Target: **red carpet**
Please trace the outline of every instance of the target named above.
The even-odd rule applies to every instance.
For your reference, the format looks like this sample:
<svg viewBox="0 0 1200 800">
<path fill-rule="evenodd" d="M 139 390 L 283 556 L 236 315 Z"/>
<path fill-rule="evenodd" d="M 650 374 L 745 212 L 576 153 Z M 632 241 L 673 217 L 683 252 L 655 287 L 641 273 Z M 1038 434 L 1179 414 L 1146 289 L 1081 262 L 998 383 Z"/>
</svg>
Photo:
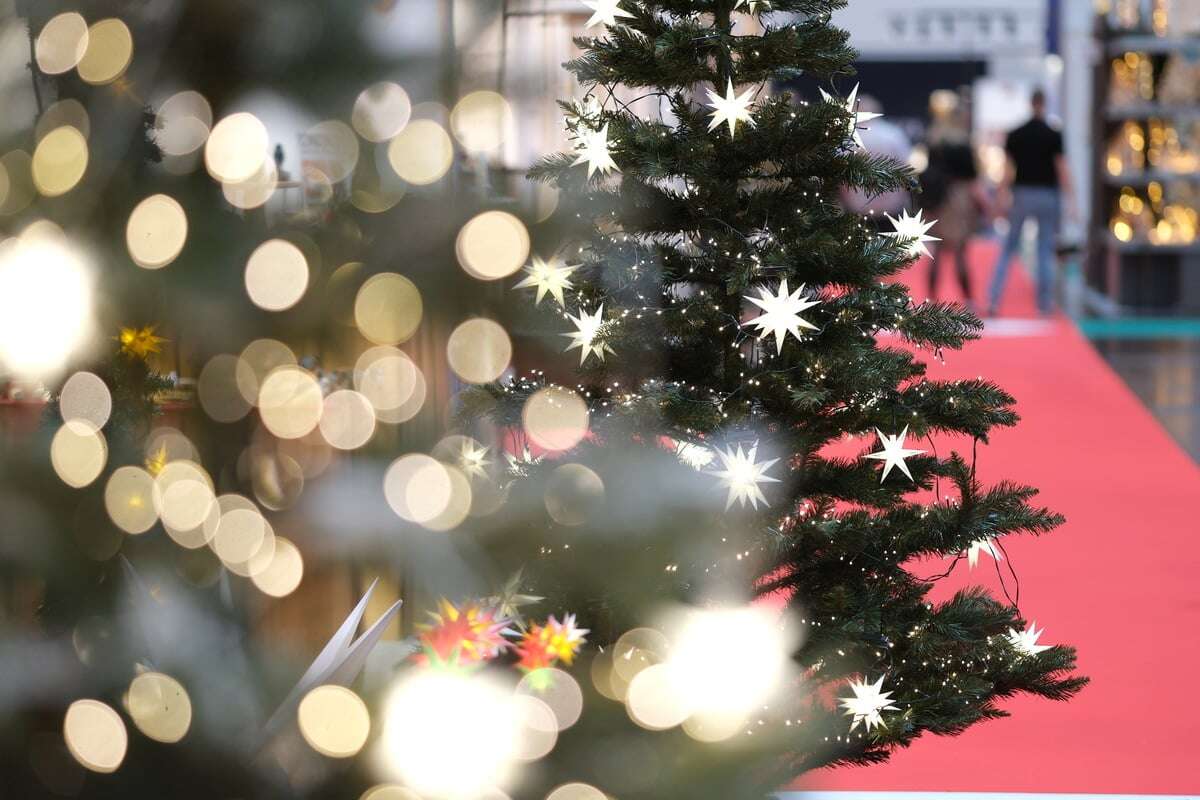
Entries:
<svg viewBox="0 0 1200 800">
<path fill-rule="evenodd" d="M 1038 500 L 1067 516 L 1067 524 L 1046 538 L 1011 537 L 1003 542 L 1020 579 L 1020 610 L 1045 630 L 1040 643 L 1068 642 L 1078 647 L 1080 668 L 1093 682 L 1068 704 L 1020 697 L 1006 704 L 1012 718 L 983 723 L 955 738 L 926 737 L 885 765 L 822 771 L 793 788 L 854 791 L 1188 794 L 1200 791 L 1200 775 L 1192 762 L 1200 740 L 1195 670 L 1200 652 L 1200 470 L 1172 440 L 1068 320 L 1033 321 L 1032 289 L 1022 270 L 1014 267 L 1001 321 L 984 339 L 930 367 L 930 377 L 942 379 L 982 376 L 996 381 L 1017 398 L 1021 425 L 996 433 L 990 446 L 979 448 L 978 472 L 985 483 L 1007 478 L 1042 488 Z M 938 591 L 940 597 L 969 582 L 999 588 L 994 562 L 983 553 L 974 572 L 963 563 Z M 976 297 L 982 297 L 995 248 L 982 243 L 972 251 Z M 926 264 L 918 264 L 910 277 L 916 299 L 926 296 Z M 955 297 L 948 267 L 943 275 L 944 297 Z M 955 444 L 969 453 L 970 442 L 938 442 L 939 454 Z"/>
</svg>

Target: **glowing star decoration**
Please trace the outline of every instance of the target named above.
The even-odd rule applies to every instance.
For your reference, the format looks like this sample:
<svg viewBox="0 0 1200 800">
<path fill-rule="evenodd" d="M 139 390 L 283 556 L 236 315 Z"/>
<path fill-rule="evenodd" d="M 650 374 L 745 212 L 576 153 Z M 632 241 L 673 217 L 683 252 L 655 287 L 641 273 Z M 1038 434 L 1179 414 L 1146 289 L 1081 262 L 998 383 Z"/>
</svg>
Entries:
<svg viewBox="0 0 1200 800">
<path fill-rule="evenodd" d="M 883 679 L 882 675 L 876 683 L 870 684 L 865 681 L 851 680 L 849 685 L 854 694 L 854 697 L 838 698 L 846 715 L 852 717 L 850 731 L 854 730 L 859 723 L 864 723 L 868 734 L 874 726 L 885 727 L 881 711 L 900 710 L 892 704 L 891 693 L 882 691 Z"/>
<path fill-rule="evenodd" d="M 554 666 L 559 661 L 569 666 L 587 639 L 584 636 L 590 631 L 577 627 L 574 614 L 567 614 L 560 623 L 552 614 L 544 625 L 532 624 L 515 647 L 519 658 L 516 666 L 523 671 L 530 672 Z"/>
<path fill-rule="evenodd" d="M 603 361 L 605 353 L 615 352 L 603 341 L 597 341 L 597 337 L 605 325 L 603 318 L 603 304 L 594 313 L 590 315 L 580 309 L 578 316 L 565 315 L 576 327 L 576 332 L 561 334 L 572 339 L 564 353 L 576 348 L 581 348 L 580 365 L 585 363 L 589 355 L 594 354 L 598 360 Z"/>
<path fill-rule="evenodd" d="M 852 115 L 849 125 L 849 132 L 859 149 L 864 147 L 859 131 L 864 128 L 865 123 L 882 116 L 882 114 L 857 110 L 857 94 L 860 87 L 857 83 L 844 103 L 845 110 Z M 836 98 L 821 89 L 820 93 L 824 101 L 837 104 Z"/>
<path fill-rule="evenodd" d="M 552 295 L 560 307 L 565 307 L 564 291 L 574 288 L 569 276 L 581 265 L 566 265 L 556 258 L 543 260 L 535 256 L 531 264 L 523 269 L 528 274 L 523 280 L 516 284 L 514 288 L 536 288 L 535 307 L 548 294 Z"/>
<path fill-rule="evenodd" d="M 505 453 L 505 458 L 507 462 L 509 472 L 514 475 L 519 476 L 524 476 L 530 467 L 539 464 L 543 460 L 542 456 L 533 456 L 527 444 L 523 449 L 521 455 L 516 455 L 512 453 Z"/>
<path fill-rule="evenodd" d="M 708 127 L 710 131 L 716 128 L 723 122 L 728 124 L 731 138 L 735 133 L 737 122 L 743 121 L 752 127 L 756 125 L 751 116 L 749 108 L 752 102 L 754 87 L 750 88 L 740 95 L 735 96 L 731 78 L 727 84 L 726 95 L 722 97 L 711 89 L 707 90 L 709 101 L 708 105 L 715 110 L 711 111 L 712 119 Z"/>
<path fill-rule="evenodd" d="M 486 477 L 486 467 L 492 463 L 486 458 L 489 448 L 466 438 L 462 443 L 459 455 L 459 464 L 465 474 L 469 477 Z"/>
<path fill-rule="evenodd" d="M 967 551 L 967 555 L 969 566 L 972 569 L 977 565 L 980 553 L 986 553 L 998 562 L 1004 559 L 996 546 L 994 538 L 990 537 L 985 537 L 971 543 Z"/>
<path fill-rule="evenodd" d="M 715 456 L 712 450 L 702 445 L 677 440 L 675 444 L 675 455 L 681 463 L 694 469 L 700 471 L 712 463 Z"/>
<path fill-rule="evenodd" d="M 910 480 L 914 480 L 904 459 L 908 457 L 924 453 L 926 451 L 913 449 L 906 449 L 904 445 L 909 426 L 905 426 L 901 433 L 895 436 L 890 436 L 875 428 L 883 449 L 879 452 L 868 454 L 867 458 L 885 461 L 882 473 L 881 483 L 885 480 L 893 467 L 898 467 Z"/>
<path fill-rule="evenodd" d="M 585 25 L 586 29 L 602 23 L 607 27 L 617 25 L 617 18 L 633 18 L 633 14 L 619 7 L 620 0 L 583 0 L 583 4 L 594 11 Z"/>
<path fill-rule="evenodd" d="M 513 618 L 520 616 L 519 609 L 524 606 L 538 603 L 545 599 L 545 597 L 521 593 L 521 586 L 523 575 L 523 568 L 520 568 L 508 579 L 499 594 L 485 599 L 487 605 L 496 608 L 500 617 Z"/>
<path fill-rule="evenodd" d="M 806 294 L 804 284 L 789 294 L 787 279 L 783 279 L 777 288 L 777 293 L 773 295 L 765 288 L 759 287 L 760 298 L 744 297 L 760 308 L 764 313 L 747 323 L 760 329 L 758 335 L 760 339 L 773 334 L 777 348 L 777 353 L 781 353 L 786 336 L 790 332 L 799 342 L 802 338 L 801 329 L 817 330 L 817 326 L 798 316 L 803 312 L 821 303 Z"/>
<path fill-rule="evenodd" d="M 757 508 L 759 502 L 769 506 L 760 487 L 761 483 L 779 482 L 777 478 L 766 476 L 766 470 L 776 463 L 778 459 L 761 462 L 756 462 L 758 442 L 745 451 L 740 443 L 734 449 L 716 450 L 716 454 L 720 459 L 724 468 L 710 473 L 719 478 L 728 491 L 725 509 L 729 509 L 736 499 L 743 508 L 748 501 L 753 508 Z"/>
<path fill-rule="evenodd" d="M 475 603 L 466 603 L 461 608 L 441 598 L 438 612 L 429 612 L 435 622 L 418 626 L 418 638 L 425 651 L 416 657 L 420 661 L 440 666 L 460 666 L 476 664 L 492 659 L 511 646 L 504 636 L 512 620 L 499 616 L 495 609 L 485 608 Z"/>
<path fill-rule="evenodd" d="M 603 175 L 613 170 L 620 171 L 612 157 L 609 147 L 608 136 L 608 123 L 598 130 L 586 130 L 581 135 L 581 140 L 577 144 L 578 155 L 572 166 L 587 163 L 589 179 L 597 170 Z"/>
<path fill-rule="evenodd" d="M 141 328 L 134 328 L 122 327 L 119 334 L 116 338 L 120 343 L 120 351 L 127 356 L 145 360 L 151 355 L 161 353 L 161 344 L 166 339 L 155 335 L 156 325 L 149 325 Z"/>
<path fill-rule="evenodd" d="M 886 214 L 895 230 L 882 235 L 898 239 L 907 240 L 906 250 L 909 257 L 915 258 L 921 255 L 931 255 L 925 243 L 940 241 L 938 237 L 929 236 L 927 232 L 938 220 L 925 222 L 923 218 L 923 211 L 918 210 L 915 216 L 904 210 L 898 219 Z"/>
<path fill-rule="evenodd" d="M 168 453 L 165 440 L 157 451 L 147 456 L 144 462 L 145 468 L 150 475 L 157 477 L 165 467 L 169 460 Z"/>
<path fill-rule="evenodd" d="M 1020 631 L 1010 628 L 1007 637 L 1008 642 L 1023 655 L 1033 656 L 1051 648 L 1051 645 L 1039 645 L 1038 641 L 1045 628 L 1040 630 L 1036 628 L 1036 621 L 1033 621 L 1026 630 Z"/>
</svg>

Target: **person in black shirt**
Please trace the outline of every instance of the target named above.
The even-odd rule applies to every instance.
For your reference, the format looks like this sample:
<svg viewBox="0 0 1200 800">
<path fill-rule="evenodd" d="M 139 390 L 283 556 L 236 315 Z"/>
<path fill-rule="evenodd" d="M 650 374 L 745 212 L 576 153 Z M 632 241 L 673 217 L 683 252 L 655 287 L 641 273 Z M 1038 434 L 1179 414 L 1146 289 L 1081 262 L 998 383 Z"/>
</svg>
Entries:
<svg viewBox="0 0 1200 800">
<path fill-rule="evenodd" d="M 999 202 L 1008 208 L 1009 230 L 995 268 L 989 295 L 989 316 L 995 316 L 1003 292 L 1012 258 L 1019 248 L 1023 224 L 1029 217 L 1037 221 L 1037 257 L 1036 272 L 1038 309 L 1044 315 L 1053 310 L 1055 240 L 1063 207 L 1071 218 L 1076 216 L 1072 183 L 1064 155 L 1062 134 L 1045 123 L 1045 94 L 1039 90 L 1032 95 L 1032 119 L 1008 134 L 1005 145 L 1008 161 L 1005 180 L 1000 188 Z"/>
</svg>

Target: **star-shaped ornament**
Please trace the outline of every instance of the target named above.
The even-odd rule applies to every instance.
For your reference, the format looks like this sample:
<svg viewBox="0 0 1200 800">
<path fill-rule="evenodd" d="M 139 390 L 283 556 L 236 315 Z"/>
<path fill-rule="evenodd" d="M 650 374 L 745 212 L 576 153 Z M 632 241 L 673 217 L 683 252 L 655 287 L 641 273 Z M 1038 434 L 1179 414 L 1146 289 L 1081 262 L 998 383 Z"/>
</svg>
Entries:
<svg viewBox="0 0 1200 800">
<path fill-rule="evenodd" d="M 896 230 L 882 234 L 894 238 L 907 240 L 906 249 L 909 256 L 915 258 L 921 255 L 931 255 L 925 243 L 940 241 L 940 238 L 929 236 L 927 233 L 937 220 L 925 222 L 923 218 L 923 211 L 918 210 L 915 216 L 903 210 L 899 218 L 886 215 Z"/>
<path fill-rule="evenodd" d="M 766 475 L 766 470 L 776 463 L 778 459 L 761 462 L 756 461 L 758 442 L 745 451 L 739 442 L 735 449 L 715 450 L 716 454 L 720 459 L 724 468 L 712 472 L 728 490 L 726 510 L 730 508 L 736 499 L 743 508 L 748 501 L 753 508 L 757 508 L 759 502 L 769 506 L 760 487 L 762 483 L 780 482 L 779 480 Z"/>
<path fill-rule="evenodd" d="M 608 123 L 598 130 L 585 130 L 581 135 L 580 140 L 577 144 L 578 155 L 572 166 L 587 163 L 589 179 L 597 170 L 603 175 L 613 170 L 619 171 L 609 149 L 608 134 Z"/>
<path fill-rule="evenodd" d="M 868 734 L 874 726 L 885 727 L 881 712 L 887 710 L 900 710 L 892 704 L 891 691 L 883 692 L 882 687 L 884 679 L 882 675 L 876 683 L 870 684 L 863 680 L 850 680 L 849 687 L 855 693 L 853 697 L 839 698 L 840 704 L 845 710 L 845 714 L 852 717 L 850 732 L 863 722 Z"/>
<path fill-rule="evenodd" d="M 580 364 L 585 363 L 589 355 L 594 354 L 600 361 L 604 361 L 605 354 L 614 352 L 605 342 L 596 340 L 605 324 L 603 317 L 603 304 L 593 314 L 589 315 L 581 309 L 577 316 L 565 315 L 577 327 L 575 332 L 563 334 L 572 340 L 564 352 L 577 348 L 581 348 L 581 355 Z"/>
<path fill-rule="evenodd" d="M 119 334 L 116 338 L 120 343 L 120 351 L 126 355 L 145 361 L 150 355 L 161 353 L 161 344 L 165 339 L 156 335 L 155 331 L 158 325 L 149 325 L 139 328 L 121 327 Z"/>
<path fill-rule="evenodd" d="M 844 104 L 844 108 L 852 117 L 849 124 L 849 133 L 858 147 L 863 148 L 864 144 L 859 133 L 860 129 L 864 129 L 864 123 L 883 116 L 882 114 L 857 110 L 859 84 L 856 84 Z M 826 102 L 838 104 L 838 100 L 823 89 L 819 89 L 821 96 Z"/>
<path fill-rule="evenodd" d="M 520 456 L 506 452 L 505 457 L 508 467 L 509 472 L 514 475 L 521 476 L 525 475 L 529 467 L 539 464 L 543 460 L 543 456 L 533 456 L 528 446 L 529 445 L 525 445 Z"/>
<path fill-rule="evenodd" d="M 755 123 L 749 109 L 755 89 L 751 88 L 740 95 L 735 96 L 731 78 L 728 82 L 726 94 L 722 97 L 711 89 L 707 90 L 708 96 L 710 101 L 708 105 L 715 110 L 711 111 L 712 119 L 708 127 L 710 131 L 716 128 L 723 122 L 728 124 L 731 138 L 735 133 L 737 122 L 742 121 L 753 127 Z"/>
<path fill-rule="evenodd" d="M 992 557 L 995 561 L 1001 561 L 1003 558 L 995 543 L 995 539 L 991 537 L 985 537 L 971 543 L 968 548 L 967 555 L 969 566 L 972 570 L 977 564 L 979 559 L 980 553 L 985 553 Z"/>
<path fill-rule="evenodd" d="M 876 428 L 876 432 L 883 450 L 869 454 L 865 457 L 885 461 L 880 483 L 885 480 L 893 467 L 898 467 L 909 479 L 913 480 L 905 460 L 908 457 L 924 453 L 926 451 L 913 449 L 906 449 L 904 445 L 909 426 L 905 426 L 901 433 L 895 436 L 889 436 Z"/>
<path fill-rule="evenodd" d="M 492 463 L 486 458 L 489 448 L 469 438 L 463 438 L 458 458 L 459 464 L 465 474 L 469 477 L 486 477 L 486 467 Z"/>
<path fill-rule="evenodd" d="M 597 24 L 603 24 L 607 27 L 617 25 L 617 17 L 626 18 L 633 18 L 633 14 L 619 7 L 620 0 L 583 0 L 583 4 L 592 10 L 593 14 L 585 24 L 585 28 L 589 28 Z"/>
<path fill-rule="evenodd" d="M 498 616 L 517 620 L 521 615 L 519 609 L 524 606 L 538 603 L 545 599 L 545 597 L 522 593 L 520 589 L 523 577 L 523 568 L 519 568 L 507 581 L 498 594 L 485 599 L 483 603 L 496 609 Z"/>
<path fill-rule="evenodd" d="M 1051 645 L 1039 645 L 1038 641 L 1045 628 L 1040 630 L 1036 628 L 1036 621 L 1033 621 L 1026 630 L 1020 631 L 1010 628 L 1007 637 L 1008 642 L 1021 653 L 1028 656 L 1033 656 L 1051 648 Z"/>
<path fill-rule="evenodd" d="M 762 309 L 763 313 L 747 323 L 760 329 L 758 336 L 761 339 L 773 334 L 777 348 L 777 354 L 781 353 L 785 338 L 789 332 L 799 341 L 802 337 L 800 328 L 817 330 L 817 326 L 800 317 L 799 314 L 819 304 L 819 300 L 805 294 L 805 288 L 803 284 L 793 292 L 789 293 L 786 277 L 780 283 L 774 296 L 765 288 L 759 287 L 760 298 L 744 297 Z"/>
<path fill-rule="evenodd" d="M 534 255 L 532 264 L 523 268 L 528 275 L 513 288 L 536 288 L 535 307 L 549 293 L 562 308 L 565 304 L 564 292 L 574 287 L 569 277 L 580 265 L 567 265 L 557 258 L 545 260 Z"/>
</svg>

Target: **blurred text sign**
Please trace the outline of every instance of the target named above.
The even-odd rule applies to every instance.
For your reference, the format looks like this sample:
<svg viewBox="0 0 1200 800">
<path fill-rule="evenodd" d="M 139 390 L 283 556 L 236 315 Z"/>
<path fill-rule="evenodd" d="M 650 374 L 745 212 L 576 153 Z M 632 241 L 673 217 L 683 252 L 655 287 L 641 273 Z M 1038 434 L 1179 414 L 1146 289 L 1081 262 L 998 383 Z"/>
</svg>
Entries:
<svg viewBox="0 0 1200 800">
<path fill-rule="evenodd" d="M 925 61 L 934 57 L 980 55 L 1015 51 L 1041 53 L 1045 46 L 1046 0 L 1009 0 L 1003 3 L 977 0 L 862 0 L 834 13 L 833 23 L 850 31 L 850 42 L 865 58 L 919 58 Z"/>
</svg>

